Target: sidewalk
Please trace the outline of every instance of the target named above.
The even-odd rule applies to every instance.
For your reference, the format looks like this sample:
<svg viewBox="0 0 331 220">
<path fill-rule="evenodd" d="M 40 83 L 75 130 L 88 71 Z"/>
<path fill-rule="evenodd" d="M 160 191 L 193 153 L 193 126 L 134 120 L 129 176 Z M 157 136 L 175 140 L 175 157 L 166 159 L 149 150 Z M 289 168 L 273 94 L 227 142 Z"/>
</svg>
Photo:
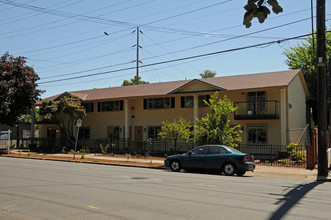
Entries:
<svg viewBox="0 0 331 220">
<path fill-rule="evenodd" d="M 164 160 L 161 158 L 157 158 L 153 157 L 149 158 L 134 158 L 134 157 L 127 159 L 126 157 L 106 156 L 99 154 L 85 154 L 82 160 L 80 154 L 76 154 L 75 160 L 73 160 L 73 154 L 63 154 L 59 153 L 55 154 L 40 154 L 31 152 L 29 157 L 27 152 L 21 152 L 21 153 L 13 151 L 11 155 L 4 154 L 1 156 L 8 157 L 14 157 L 34 159 L 54 160 L 59 161 L 63 161 L 78 162 L 99 164 L 112 165 L 126 166 L 137 167 L 152 168 L 165 169 L 164 164 Z M 311 170 L 299 168 L 276 167 L 257 165 L 254 172 L 246 172 L 245 176 L 272 178 L 294 179 L 298 180 L 313 181 L 317 181 L 317 169 Z M 326 180 L 326 181 L 331 182 L 331 178 L 330 173 Z"/>
</svg>

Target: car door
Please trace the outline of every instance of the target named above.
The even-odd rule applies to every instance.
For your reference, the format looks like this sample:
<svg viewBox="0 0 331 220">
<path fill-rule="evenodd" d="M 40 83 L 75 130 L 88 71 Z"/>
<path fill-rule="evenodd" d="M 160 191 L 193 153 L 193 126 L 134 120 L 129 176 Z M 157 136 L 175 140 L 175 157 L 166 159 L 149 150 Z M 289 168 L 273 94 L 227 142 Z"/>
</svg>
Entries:
<svg viewBox="0 0 331 220">
<path fill-rule="evenodd" d="M 209 149 L 208 153 L 206 156 L 206 167 L 209 169 L 221 169 L 221 167 L 226 158 L 229 153 L 224 147 L 220 146 L 210 146 Z"/>
<path fill-rule="evenodd" d="M 185 161 L 183 161 L 183 167 L 185 168 L 198 169 L 202 169 L 206 168 L 206 157 L 208 150 L 208 146 L 199 146 L 191 151 L 190 153 L 189 151 L 188 157 L 185 158 Z"/>
</svg>

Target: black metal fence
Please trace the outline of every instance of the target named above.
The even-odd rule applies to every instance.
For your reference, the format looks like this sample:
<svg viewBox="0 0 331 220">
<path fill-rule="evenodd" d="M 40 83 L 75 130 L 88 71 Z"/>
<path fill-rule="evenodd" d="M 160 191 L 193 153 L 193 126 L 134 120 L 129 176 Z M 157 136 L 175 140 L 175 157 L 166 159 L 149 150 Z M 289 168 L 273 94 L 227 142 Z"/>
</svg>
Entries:
<svg viewBox="0 0 331 220">
<path fill-rule="evenodd" d="M 302 145 L 297 145 L 299 146 L 293 145 L 288 146 L 282 145 L 258 145 L 238 144 L 238 150 L 243 152 L 248 153 L 253 155 L 257 164 L 271 166 L 276 166 L 295 167 L 306 168 L 307 162 L 307 153 L 306 146 Z"/>
<path fill-rule="evenodd" d="M 126 153 L 137 154 L 148 154 L 157 156 L 163 156 L 178 153 L 182 153 L 186 152 L 190 150 L 196 146 L 194 142 L 179 142 L 175 147 L 173 142 L 168 142 L 157 140 L 153 140 L 138 142 L 126 139 L 113 139 L 106 138 L 102 139 L 84 139 L 78 140 L 77 147 L 77 151 L 83 151 L 91 153 L 101 153 L 103 151 L 107 153 L 122 154 Z M 18 147 L 15 143 L 17 143 L 17 140 L 12 140 L 12 145 L 16 148 L 28 148 L 32 151 L 42 152 L 49 153 L 68 152 L 74 150 L 75 145 L 75 141 L 71 141 L 66 139 L 56 139 L 38 138 L 33 139 L 20 139 Z"/>
<path fill-rule="evenodd" d="M 168 142 L 157 140 L 153 140 L 138 142 L 126 139 L 82 139 L 78 141 L 77 148 L 78 152 L 83 150 L 88 153 L 126 154 L 125 153 L 144 155 L 147 153 L 154 156 L 164 156 L 179 153 L 187 152 L 197 145 L 193 142 L 179 142 L 175 147 L 173 142 Z M 306 146 L 292 146 L 290 147 L 282 145 L 257 145 L 239 144 L 238 149 L 239 151 L 253 155 L 257 164 L 271 166 L 301 167 L 306 168 Z M 28 148 L 33 151 L 48 153 L 69 152 L 74 150 L 75 142 L 63 139 L 34 138 L 36 139 L 20 139 L 16 148 Z M 17 143 L 16 140 L 12 140 L 12 143 Z"/>
</svg>

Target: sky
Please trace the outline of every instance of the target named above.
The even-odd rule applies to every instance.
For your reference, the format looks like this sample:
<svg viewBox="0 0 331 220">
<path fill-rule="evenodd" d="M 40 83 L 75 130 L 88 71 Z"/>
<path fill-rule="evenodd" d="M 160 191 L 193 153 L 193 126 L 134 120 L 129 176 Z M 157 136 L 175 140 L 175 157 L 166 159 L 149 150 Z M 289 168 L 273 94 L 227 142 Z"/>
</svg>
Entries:
<svg viewBox="0 0 331 220">
<path fill-rule="evenodd" d="M 296 37 L 310 33 L 312 28 L 311 0 L 277 0 L 285 12 L 278 14 L 271 13 L 265 22 L 261 24 L 254 18 L 251 28 L 247 28 L 243 25 L 244 7 L 247 1 L 233 0 L 114 0 L 0 0 L 0 56 L 9 51 L 9 55 L 26 57 L 27 65 L 32 66 L 41 79 L 37 82 L 40 88 L 45 91 L 41 98 L 47 97 L 65 92 L 98 88 L 118 87 L 126 80 L 133 78 L 136 74 L 137 46 L 137 27 L 139 27 L 139 75 L 142 80 L 153 83 L 201 78 L 199 74 L 208 69 L 217 72 L 216 77 L 288 70 L 283 51 L 304 41 L 304 37 Z M 331 0 L 326 2 L 326 25 L 329 29 L 331 22 Z M 316 29 L 316 0 L 313 0 L 313 24 Z M 291 40 L 285 40 L 288 38 L 296 38 Z"/>
</svg>

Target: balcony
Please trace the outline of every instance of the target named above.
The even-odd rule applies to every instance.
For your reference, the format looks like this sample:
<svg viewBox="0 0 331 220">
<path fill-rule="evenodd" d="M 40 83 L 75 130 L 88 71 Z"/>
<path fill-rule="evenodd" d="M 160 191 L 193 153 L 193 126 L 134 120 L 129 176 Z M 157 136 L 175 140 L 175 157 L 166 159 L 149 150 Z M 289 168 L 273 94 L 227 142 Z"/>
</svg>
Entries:
<svg viewBox="0 0 331 220">
<path fill-rule="evenodd" d="M 273 101 L 253 102 L 235 102 L 234 105 L 237 109 L 234 114 L 234 119 L 237 120 L 253 120 L 274 119 L 279 119 L 279 102 L 274 100 Z"/>
</svg>

